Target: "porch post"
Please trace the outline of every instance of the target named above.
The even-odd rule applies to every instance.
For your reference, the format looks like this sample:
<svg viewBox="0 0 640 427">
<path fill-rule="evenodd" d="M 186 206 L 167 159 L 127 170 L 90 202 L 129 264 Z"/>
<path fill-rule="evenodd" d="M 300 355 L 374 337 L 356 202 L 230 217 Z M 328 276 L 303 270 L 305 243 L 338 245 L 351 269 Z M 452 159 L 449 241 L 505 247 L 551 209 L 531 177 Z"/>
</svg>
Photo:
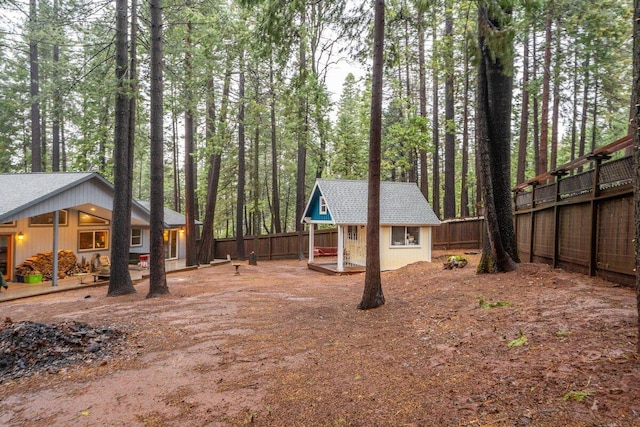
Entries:
<svg viewBox="0 0 640 427">
<path fill-rule="evenodd" d="M 53 253 L 52 276 L 52 286 L 58 286 L 58 250 L 59 242 L 58 244 L 59 234 L 59 212 L 57 209 L 54 211 L 53 228 Z"/>
<path fill-rule="evenodd" d="M 337 253 L 338 257 L 337 264 L 337 269 L 340 273 L 344 271 L 344 237 L 343 227 L 342 225 L 338 225 L 338 246 Z"/>
<path fill-rule="evenodd" d="M 309 228 L 309 248 L 308 263 L 310 264 L 314 262 L 314 224 L 308 224 Z"/>
</svg>

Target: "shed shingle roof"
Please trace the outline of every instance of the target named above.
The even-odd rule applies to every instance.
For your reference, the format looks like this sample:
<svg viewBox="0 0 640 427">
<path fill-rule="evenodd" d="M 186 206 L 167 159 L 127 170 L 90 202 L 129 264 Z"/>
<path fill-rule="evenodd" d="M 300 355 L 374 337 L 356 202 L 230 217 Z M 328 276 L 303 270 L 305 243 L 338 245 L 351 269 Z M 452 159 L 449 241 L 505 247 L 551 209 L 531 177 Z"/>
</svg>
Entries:
<svg viewBox="0 0 640 427">
<path fill-rule="evenodd" d="M 415 183 L 391 182 L 381 182 L 381 195 L 380 224 L 385 225 L 440 225 L 440 221 Z M 336 224 L 367 224 L 368 188 L 368 181 L 346 180 L 316 179 L 316 186 L 325 198 L 329 212 Z"/>
</svg>

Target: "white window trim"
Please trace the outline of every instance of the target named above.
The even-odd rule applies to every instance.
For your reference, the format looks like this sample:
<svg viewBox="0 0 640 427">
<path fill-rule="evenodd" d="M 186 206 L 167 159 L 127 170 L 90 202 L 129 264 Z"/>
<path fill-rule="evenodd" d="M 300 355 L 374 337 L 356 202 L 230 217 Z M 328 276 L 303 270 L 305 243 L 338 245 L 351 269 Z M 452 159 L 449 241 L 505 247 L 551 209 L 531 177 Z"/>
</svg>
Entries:
<svg viewBox="0 0 640 427">
<path fill-rule="evenodd" d="M 78 252 L 83 252 L 99 250 L 103 251 L 109 249 L 109 240 L 110 242 L 109 230 L 100 229 L 98 230 L 78 230 Z M 93 234 L 93 243 L 91 248 L 80 248 L 80 234 Z M 105 233 L 106 237 L 105 242 L 105 247 L 96 247 L 96 233 Z"/>
<path fill-rule="evenodd" d="M 139 247 L 143 246 L 143 234 L 142 229 L 138 228 L 132 228 L 131 231 L 130 242 L 130 246 L 133 247 Z M 133 232 L 134 230 L 138 231 L 140 233 L 139 236 L 139 243 L 134 244 L 133 241 L 134 235 L 133 237 Z"/>
<path fill-rule="evenodd" d="M 174 260 L 179 259 L 180 235 L 178 229 L 167 229 L 168 235 L 168 239 L 164 242 L 166 251 L 167 250 L 169 256 L 164 259 L 166 260 Z M 175 243 L 176 245 L 174 249 L 171 243 L 171 237 L 172 233 L 176 233 L 176 238 Z M 175 256 L 171 256 L 172 247 L 175 251 Z"/>
<path fill-rule="evenodd" d="M 409 244 L 407 237 L 407 230 L 410 226 L 401 226 L 391 226 L 390 235 L 390 249 L 417 249 L 422 247 L 422 227 L 418 226 L 411 226 L 418 229 L 419 236 L 418 237 L 418 244 Z M 404 227 L 404 233 L 403 233 L 405 237 L 403 245 L 394 244 L 393 239 L 393 227 Z"/>
<path fill-rule="evenodd" d="M 328 210 L 327 209 L 326 198 L 325 200 L 324 196 L 320 196 L 319 201 L 319 214 L 322 215 L 326 215 Z"/>
</svg>

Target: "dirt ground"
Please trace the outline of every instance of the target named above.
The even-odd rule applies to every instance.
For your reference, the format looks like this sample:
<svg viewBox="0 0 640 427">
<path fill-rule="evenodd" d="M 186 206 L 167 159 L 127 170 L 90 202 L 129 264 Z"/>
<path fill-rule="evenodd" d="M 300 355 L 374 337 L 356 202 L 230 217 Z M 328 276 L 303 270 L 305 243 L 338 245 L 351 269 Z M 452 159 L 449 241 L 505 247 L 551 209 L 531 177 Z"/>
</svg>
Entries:
<svg viewBox="0 0 640 427">
<path fill-rule="evenodd" d="M 394 272 L 383 273 L 383 288 L 387 303 L 378 309 L 363 312 L 355 309 L 362 295 L 364 275 L 332 277 L 308 270 L 304 261 L 261 261 L 257 267 L 243 266 L 237 276 L 230 265 L 168 275 L 171 296 L 147 300 L 148 281 L 137 283 L 138 294 L 107 299 L 106 287 L 83 289 L 0 304 L 0 319 L 54 323 L 72 320 L 118 329 L 126 334 L 125 347 L 105 360 L 79 363 L 53 373 L 41 373 L 0 383 L 0 425 L 19 426 L 522 426 L 640 426 L 640 361 L 635 352 L 637 324 L 635 290 L 536 264 L 522 264 L 517 272 L 497 275 L 475 275 L 478 255 L 468 255 L 470 265 L 456 270 L 442 269 L 443 253 L 437 253 L 433 263 L 418 263 Z"/>
</svg>

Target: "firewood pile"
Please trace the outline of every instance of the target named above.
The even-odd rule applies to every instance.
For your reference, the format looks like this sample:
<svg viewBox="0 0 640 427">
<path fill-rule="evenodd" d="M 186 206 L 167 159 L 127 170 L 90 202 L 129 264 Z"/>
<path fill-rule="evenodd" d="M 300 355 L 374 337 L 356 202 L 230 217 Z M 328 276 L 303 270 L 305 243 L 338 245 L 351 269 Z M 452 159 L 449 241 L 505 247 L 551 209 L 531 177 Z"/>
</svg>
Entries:
<svg viewBox="0 0 640 427">
<path fill-rule="evenodd" d="M 21 276 L 39 273 L 43 275 L 43 280 L 51 280 L 53 269 L 53 251 L 47 251 L 43 253 L 39 253 L 28 258 L 21 264 L 16 267 L 16 274 Z M 82 272 L 89 272 L 90 264 L 85 262 L 78 264 L 77 256 L 70 250 L 60 250 L 58 253 L 58 278 L 61 279 L 74 274 Z"/>
</svg>

